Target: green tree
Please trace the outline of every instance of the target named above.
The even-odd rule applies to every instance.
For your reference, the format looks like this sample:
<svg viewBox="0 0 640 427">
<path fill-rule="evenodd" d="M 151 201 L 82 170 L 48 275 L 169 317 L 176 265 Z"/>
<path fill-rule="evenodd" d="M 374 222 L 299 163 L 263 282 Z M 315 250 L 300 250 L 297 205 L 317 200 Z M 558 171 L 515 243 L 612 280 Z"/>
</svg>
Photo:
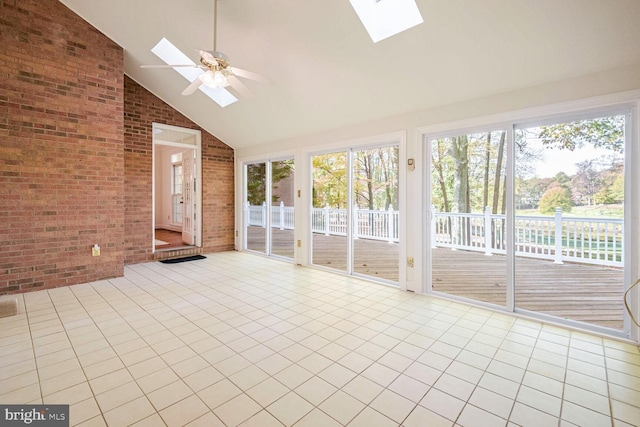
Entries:
<svg viewBox="0 0 640 427">
<path fill-rule="evenodd" d="M 266 201 L 266 163 L 247 164 L 247 200 L 252 206 L 261 205 Z M 272 163 L 272 184 L 274 185 L 283 179 L 289 177 L 294 170 L 294 160 L 286 160 Z M 278 197 L 273 195 L 272 202 L 276 202 Z"/>
<path fill-rule="evenodd" d="M 606 148 L 618 153 L 622 153 L 624 148 L 624 116 L 620 115 L 578 121 L 547 126 L 541 126 L 539 136 L 545 146 L 552 148 L 567 149 L 571 151 L 581 147 L 585 144 L 590 144 L 598 148 Z"/>
<path fill-rule="evenodd" d="M 555 212 L 556 207 L 562 208 L 563 212 L 570 212 L 573 205 L 570 189 L 557 185 L 556 185 L 547 189 L 547 190 L 542 196 L 539 202 L 539 211 L 543 214 L 551 214 Z"/>
</svg>

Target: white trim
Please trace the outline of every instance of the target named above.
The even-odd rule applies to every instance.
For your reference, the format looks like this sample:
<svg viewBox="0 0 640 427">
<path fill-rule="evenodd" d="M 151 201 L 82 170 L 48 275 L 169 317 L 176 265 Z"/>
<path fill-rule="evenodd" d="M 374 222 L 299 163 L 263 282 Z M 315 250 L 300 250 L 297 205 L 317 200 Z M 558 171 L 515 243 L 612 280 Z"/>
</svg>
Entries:
<svg viewBox="0 0 640 427">
<path fill-rule="evenodd" d="M 624 285 L 625 289 L 636 280 L 640 270 L 636 261 L 640 261 L 640 245 L 637 240 L 640 233 L 640 143 L 640 120 L 638 113 L 640 89 L 597 97 L 461 120 L 417 128 L 421 143 L 426 151 L 424 156 L 425 166 L 424 182 L 425 192 L 422 197 L 429 203 L 431 199 L 431 178 L 430 167 L 431 161 L 430 150 L 430 140 L 453 134 L 476 133 L 495 129 L 499 127 L 507 129 L 509 137 L 507 141 L 507 173 L 509 190 L 507 199 L 509 231 L 513 228 L 514 215 L 513 202 L 514 169 L 513 136 L 515 129 L 545 124 L 615 115 L 627 114 L 632 110 L 631 119 L 627 116 L 625 132 L 625 223 L 627 230 L 625 237 L 625 274 Z M 428 211 L 422 214 L 425 219 L 423 233 L 424 262 L 426 266 L 423 279 L 425 292 L 433 294 L 431 274 L 431 251 L 428 235 L 430 227 L 427 220 Z M 610 335 L 616 337 L 627 337 L 636 342 L 640 341 L 640 328 L 630 324 L 627 313 L 625 313 L 624 328 L 620 331 L 592 325 L 584 327 L 595 332 L 610 331 Z M 506 312 L 511 314 L 532 313 L 515 307 L 514 268 L 512 259 L 508 259 Z M 640 314 L 640 290 L 634 290 L 631 297 L 631 305 L 635 315 Z M 558 318 L 558 323 L 570 326 L 579 322 Z M 544 320 L 549 316 L 542 313 L 535 313 L 534 317 Z M 513 238 L 507 238 L 512 253 L 513 251 Z M 430 205 L 423 205 L 423 209 L 429 209 Z"/>
<path fill-rule="evenodd" d="M 640 90 L 633 90 L 596 97 L 549 105 L 535 107 L 459 120 L 421 127 L 417 127 L 420 135 L 426 134 L 430 137 L 436 137 L 446 132 L 457 131 L 465 132 L 469 130 L 476 132 L 491 126 L 508 126 L 514 123 L 526 124 L 534 120 L 543 120 L 555 116 L 566 116 L 583 112 L 589 112 L 624 108 L 623 105 L 628 104 L 630 108 L 640 97 Z"/>
<path fill-rule="evenodd" d="M 163 145 L 187 149 L 195 150 L 196 154 L 195 162 L 196 166 L 196 226 L 195 247 L 202 247 L 202 177 L 203 173 L 202 166 L 202 139 L 200 130 L 179 127 L 175 126 L 152 122 L 152 230 L 155 231 L 155 211 L 156 207 L 155 198 L 155 167 L 156 145 Z M 159 128 L 195 135 L 195 144 L 169 141 L 158 140 L 153 129 Z M 156 252 L 155 246 L 152 239 L 152 253 Z"/>
<path fill-rule="evenodd" d="M 639 241 L 640 233 L 640 100 L 630 107 L 625 126 L 626 137 L 625 142 L 625 206 L 625 222 L 630 230 L 628 234 L 636 238 L 626 238 L 624 247 L 625 255 L 625 290 L 640 278 L 640 245 Z M 630 307 L 636 319 L 640 319 L 640 291 L 637 286 L 630 294 Z M 640 327 L 632 323 L 629 319 L 625 319 L 625 330 L 633 341 L 640 342 Z"/>
</svg>

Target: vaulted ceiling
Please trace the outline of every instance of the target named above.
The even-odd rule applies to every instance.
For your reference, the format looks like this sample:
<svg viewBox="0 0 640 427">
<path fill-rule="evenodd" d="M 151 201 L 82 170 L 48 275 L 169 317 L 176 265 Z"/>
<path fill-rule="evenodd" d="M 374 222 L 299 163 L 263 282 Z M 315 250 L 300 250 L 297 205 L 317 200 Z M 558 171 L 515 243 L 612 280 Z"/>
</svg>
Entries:
<svg viewBox="0 0 640 427">
<path fill-rule="evenodd" d="M 60 0 L 68 7 L 124 48 L 126 74 L 208 131 L 235 148 L 243 148 L 491 95 L 640 63 L 640 0 L 416 0 L 425 22 L 398 35 L 373 44 L 348 0 L 219 0 L 217 48 L 229 56 L 233 65 L 268 76 L 273 80 L 272 86 L 246 81 L 255 96 L 221 108 L 201 92 L 185 97 L 180 94 L 189 82 L 171 69 L 140 69 L 141 64 L 162 64 L 150 50 L 163 36 L 198 63 L 197 49 L 211 50 L 213 46 L 213 0 Z"/>
</svg>

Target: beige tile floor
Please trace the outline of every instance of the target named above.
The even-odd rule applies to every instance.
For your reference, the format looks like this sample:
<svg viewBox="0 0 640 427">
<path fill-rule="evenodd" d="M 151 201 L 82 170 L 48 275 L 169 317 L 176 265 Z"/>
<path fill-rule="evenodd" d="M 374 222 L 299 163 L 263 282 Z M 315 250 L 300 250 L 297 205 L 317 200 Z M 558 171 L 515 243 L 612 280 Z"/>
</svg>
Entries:
<svg viewBox="0 0 640 427">
<path fill-rule="evenodd" d="M 125 267 L 125 277 L 18 296 L 21 314 L 0 320 L 0 403 L 70 403 L 71 425 L 92 426 L 322 426 L 539 426 L 627 426 L 640 424 L 640 352 L 636 346 L 436 298 L 412 294 L 389 287 L 244 253 L 209 254 L 207 260 L 171 265 L 149 263 Z"/>
</svg>

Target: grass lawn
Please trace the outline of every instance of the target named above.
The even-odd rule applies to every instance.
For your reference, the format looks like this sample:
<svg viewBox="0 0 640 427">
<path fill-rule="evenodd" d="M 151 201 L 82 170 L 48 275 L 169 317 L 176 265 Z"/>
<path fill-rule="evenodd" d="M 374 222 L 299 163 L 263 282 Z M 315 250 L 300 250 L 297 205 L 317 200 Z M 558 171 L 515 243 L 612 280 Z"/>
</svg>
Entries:
<svg viewBox="0 0 640 427">
<path fill-rule="evenodd" d="M 574 206 L 569 213 L 563 211 L 563 216 L 572 217 L 606 218 L 623 218 L 624 209 L 622 204 L 611 204 L 609 205 L 581 206 Z M 536 209 L 528 209 L 524 210 L 517 210 L 515 215 L 538 216 L 554 216 L 552 215 L 543 215 Z"/>
</svg>

